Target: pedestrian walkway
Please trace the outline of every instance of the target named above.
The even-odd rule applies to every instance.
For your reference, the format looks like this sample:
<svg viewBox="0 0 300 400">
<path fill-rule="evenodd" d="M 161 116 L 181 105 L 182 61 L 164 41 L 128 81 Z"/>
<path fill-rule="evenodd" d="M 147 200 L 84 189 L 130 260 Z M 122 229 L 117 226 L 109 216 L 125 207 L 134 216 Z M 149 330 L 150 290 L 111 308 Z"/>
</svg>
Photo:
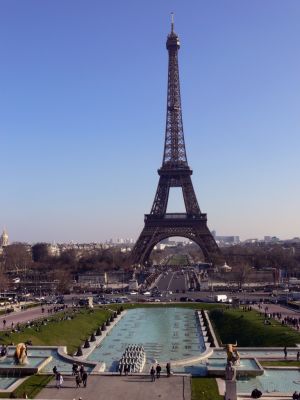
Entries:
<svg viewBox="0 0 300 400">
<path fill-rule="evenodd" d="M 259 305 L 252 305 L 251 307 L 256 310 L 263 314 L 268 315 L 273 318 L 273 314 L 275 314 L 275 319 L 280 322 L 286 319 L 285 323 L 287 323 L 289 327 L 296 329 L 294 330 L 299 330 L 298 328 L 300 325 L 300 315 L 299 311 L 288 308 L 278 304 L 268 303 L 263 303 Z M 292 320 L 296 321 L 293 325 Z M 277 317 L 278 314 L 280 314 L 280 318 Z"/>
<path fill-rule="evenodd" d="M 72 376 L 64 377 L 63 387 L 60 389 L 55 388 L 55 380 L 52 380 L 39 394 L 36 399 L 52 399 L 59 400 L 74 399 L 78 400 L 80 396 L 84 400 L 142 400 L 151 400 L 155 399 L 164 400 L 191 400 L 190 376 L 172 376 L 168 378 L 165 375 L 151 383 L 151 376 L 131 375 L 133 376 L 99 376 L 94 375 L 88 377 L 87 387 L 76 388 L 75 378 Z"/>
<path fill-rule="evenodd" d="M 54 308 L 57 306 L 53 305 L 49 305 L 51 306 L 46 305 L 40 306 L 42 305 L 37 305 L 37 306 L 24 310 L 16 311 L 11 313 L 5 314 L 0 315 L 0 331 L 5 330 L 10 330 L 18 324 L 21 324 L 33 321 L 38 319 L 55 315 Z M 48 310 L 52 310 L 49 315 Z M 59 308 L 62 305 L 58 305 Z M 5 321 L 5 324 L 2 322 Z M 13 322 L 13 327 L 12 325 Z"/>
</svg>

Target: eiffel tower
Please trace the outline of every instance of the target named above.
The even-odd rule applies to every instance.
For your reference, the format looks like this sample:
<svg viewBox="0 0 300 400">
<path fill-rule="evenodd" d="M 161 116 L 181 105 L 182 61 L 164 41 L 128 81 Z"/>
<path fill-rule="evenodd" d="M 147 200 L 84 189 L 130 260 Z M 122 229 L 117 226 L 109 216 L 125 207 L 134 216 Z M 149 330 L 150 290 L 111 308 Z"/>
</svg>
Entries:
<svg viewBox="0 0 300 400">
<path fill-rule="evenodd" d="M 167 38 L 166 47 L 168 51 L 169 58 L 168 69 L 168 83 L 167 106 L 166 126 L 164 150 L 162 166 L 158 171 L 159 177 L 159 181 L 156 193 L 150 214 L 146 214 L 144 219 L 145 225 L 132 251 L 132 261 L 136 264 L 143 264 L 148 261 L 151 252 L 155 245 L 164 239 L 174 236 L 178 236 L 187 238 L 198 244 L 201 249 L 206 261 L 212 261 L 213 255 L 221 253 L 212 235 L 207 226 L 207 214 L 201 213 L 191 180 L 192 171 L 188 165 L 185 146 L 182 117 L 178 61 L 178 51 L 180 47 L 180 43 L 178 35 L 174 31 L 174 22 L 172 16 L 171 31 Z M 171 187 L 181 187 L 186 211 L 185 213 L 166 213 L 169 195 L 169 191 Z"/>
</svg>

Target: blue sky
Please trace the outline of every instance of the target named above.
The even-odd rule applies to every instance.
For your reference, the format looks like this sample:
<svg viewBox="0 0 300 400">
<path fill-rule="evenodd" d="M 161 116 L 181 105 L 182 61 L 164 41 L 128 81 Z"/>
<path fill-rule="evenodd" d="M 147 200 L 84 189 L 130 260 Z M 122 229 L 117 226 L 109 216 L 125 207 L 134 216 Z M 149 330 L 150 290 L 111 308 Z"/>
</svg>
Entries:
<svg viewBox="0 0 300 400">
<path fill-rule="evenodd" d="M 179 34 L 182 45 L 179 56 L 184 128 L 189 163 L 194 172 L 192 179 L 201 210 L 208 213 L 208 226 L 219 234 L 237 234 L 244 238 L 276 235 L 282 238 L 300 236 L 300 187 L 299 183 L 300 113 L 300 2 L 296 0 L 198 0 L 108 1 L 93 0 L 27 1 L 2 0 L 0 6 L 0 168 L 1 172 L 0 226 L 6 226 L 13 241 L 100 241 L 114 237 L 137 237 L 143 226 L 143 214 L 150 211 L 158 181 L 157 171 L 162 161 L 165 121 L 167 74 L 167 54 L 165 40 L 170 28 L 170 11 L 175 12 L 175 30 Z M 182 199 L 174 189 L 171 194 L 169 211 L 182 211 Z"/>
</svg>

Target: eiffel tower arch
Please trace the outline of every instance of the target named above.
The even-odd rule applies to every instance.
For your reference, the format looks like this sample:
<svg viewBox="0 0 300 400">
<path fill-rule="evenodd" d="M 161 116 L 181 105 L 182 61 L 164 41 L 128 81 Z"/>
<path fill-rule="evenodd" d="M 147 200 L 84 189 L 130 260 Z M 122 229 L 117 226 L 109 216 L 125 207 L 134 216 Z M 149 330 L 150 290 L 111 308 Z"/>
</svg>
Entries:
<svg viewBox="0 0 300 400">
<path fill-rule="evenodd" d="M 206 261 L 212 261 L 214 255 L 221 253 L 207 225 L 207 215 L 200 210 L 191 179 L 192 171 L 188 165 L 184 137 L 182 117 L 179 74 L 178 59 L 178 51 L 180 47 L 179 37 L 174 31 L 174 24 L 172 19 L 171 31 L 167 38 L 166 46 L 168 51 L 168 82 L 167 105 L 166 125 L 164 149 L 162 165 L 158 171 L 159 181 L 153 204 L 150 213 L 145 215 L 145 225 L 132 251 L 132 261 L 136 264 L 143 264 L 147 261 L 154 246 L 162 240 L 169 237 L 178 236 L 187 238 L 198 244 L 202 251 Z M 185 213 L 167 213 L 167 207 L 171 187 L 181 187 L 185 206 Z"/>
</svg>

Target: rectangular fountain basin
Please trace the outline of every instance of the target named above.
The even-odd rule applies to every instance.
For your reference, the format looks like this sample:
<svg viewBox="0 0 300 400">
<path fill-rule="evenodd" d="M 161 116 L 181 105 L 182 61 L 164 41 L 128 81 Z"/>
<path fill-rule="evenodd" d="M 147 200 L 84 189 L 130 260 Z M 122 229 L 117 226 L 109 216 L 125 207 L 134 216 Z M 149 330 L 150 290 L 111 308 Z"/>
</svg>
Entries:
<svg viewBox="0 0 300 400">
<path fill-rule="evenodd" d="M 237 377 L 244 376 L 248 376 L 253 377 L 261 375 L 264 373 L 264 370 L 258 361 L 254 358 L 240 358 L 240 365 L 236 367 L 236 373 Z M 225 376 L 226 358 L 209 358 L 207 364 L 207 374 L 210 376 Z"/>
<path fill-rule="evenodd" d="M 52 361 L 52 356 L 47 357 L 37 356 L 32 357 L 28 356 L 28 364 L 22 365 L 15 365 L 15 361 L 13 356 L 7 356 L 4 360 L 0 361 L 0 374 L 6 374 L 16 376 L 22 376 L 35 374 L 45 367 L 46 365 Z"/>
</svg>

